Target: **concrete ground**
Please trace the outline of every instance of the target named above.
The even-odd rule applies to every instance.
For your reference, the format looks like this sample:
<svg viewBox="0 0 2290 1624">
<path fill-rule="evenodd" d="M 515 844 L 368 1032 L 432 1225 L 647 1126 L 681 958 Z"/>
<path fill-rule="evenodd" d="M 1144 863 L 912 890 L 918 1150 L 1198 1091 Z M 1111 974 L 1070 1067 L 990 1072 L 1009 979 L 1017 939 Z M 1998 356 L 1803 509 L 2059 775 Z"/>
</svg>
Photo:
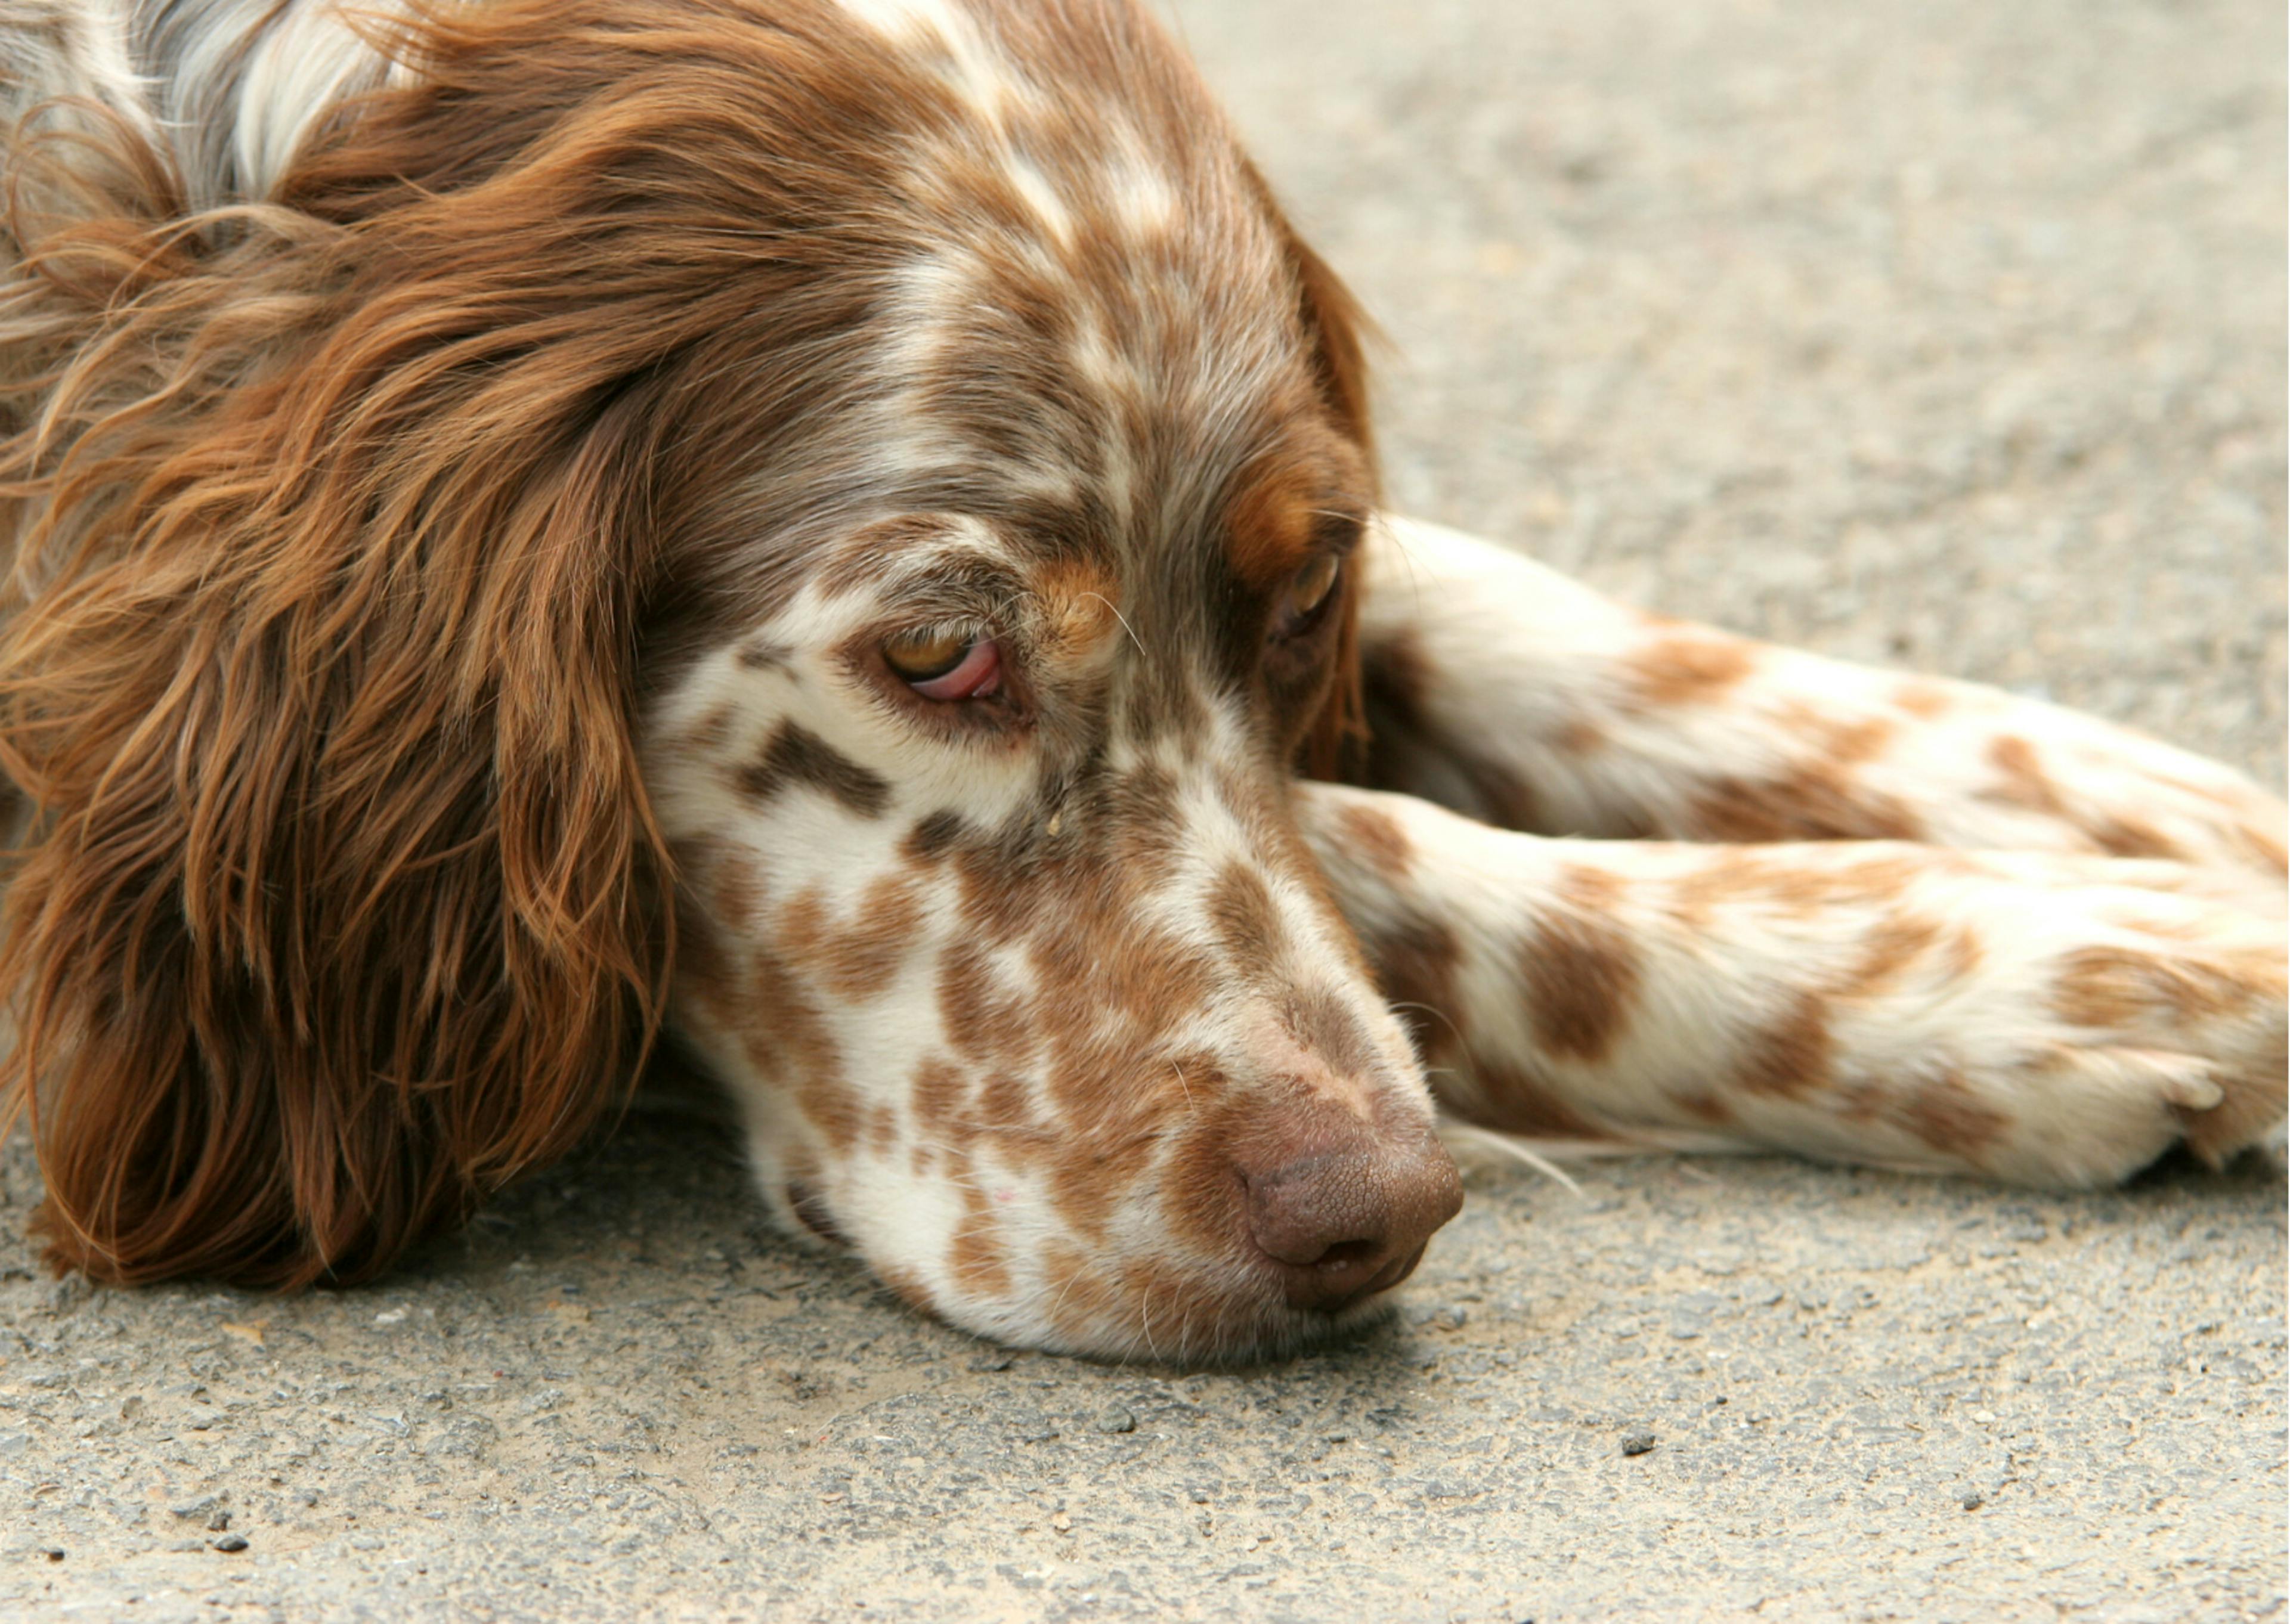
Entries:
<svg viewBox="0 0 2290 1624">
<path fill-rule="evenodd" d="M 1616 1162 L 1583 1172 L 1583 1191 L 1485 1171 L 1385 1328 L 1357 1346 L 1270 1368 L 1199 1375 L 1005 1354 L 913 1316 L 851 1268 L 797 1253 L 767 1234 L 722 1135 L 662 1117 L 526 1188 L 381 1288 L 277 1300 L 192 1286 L 123 1294 L 40 1277 L 20 1238 L 34 1182 L 19 1146 L 0 1178 L 0 1614 L 20 1617 L 1517 1620 L 2281 1618 L 2285 1604 L 2285 1185 L 2275 1168 L 2154 1174 L 2125 1192 L 2064 1198 L 1762 1160 Z M 1383 393 L 1391 484 L 1405 507 L 1501 534 L 1641 602 L 1822 648 L 2032 689 L 2152 728 L 2282 780 L 2284 672 L 2284 20 L 2280 7 L 2219 0 L 1184 0 L 1184 28 L 1308 230 L 1379 313 L 1395 344 Z"/>
</svg>

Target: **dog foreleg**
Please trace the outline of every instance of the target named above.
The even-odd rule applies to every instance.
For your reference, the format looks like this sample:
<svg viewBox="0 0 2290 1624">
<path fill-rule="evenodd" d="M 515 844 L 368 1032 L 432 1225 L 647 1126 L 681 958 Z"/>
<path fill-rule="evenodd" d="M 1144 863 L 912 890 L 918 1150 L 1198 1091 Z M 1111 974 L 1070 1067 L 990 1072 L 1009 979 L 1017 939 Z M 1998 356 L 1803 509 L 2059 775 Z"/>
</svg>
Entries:
<svg viewBox="0 0 2290 1624">
<path fill-rule="evenodd" d="M 1780 1148 L 1832 1159 L 1971 1172 L 2028 1184 L 2079 1187 L 2123 1178 L 2180 1140 L 2214 1163 L 2258 1139 L 2285 1115 L 2285 925 L 2279 908 L 2246 909 L 2219 897 L 2217 876 L 2176 863 L 2053 853 L 1978 854 L 1895 842 L 1714 845 L 1548 838 L 1500 830 L 1410 797 L 1313 783 L 1300 789 L 1307 833 L 1389 998 L 1412 1022 L 1443 1105 L 1471 1123 L 1540 1138 Z"/>
<path fill-rule="evenodd" d="M 1373 734 L 1367 782 L 1421 796 L 1505 827 L 1553 834 L 1719 841 L 1903 839 L 1966 849 L 2040 850 L 2172 859 L 2283 881 L 2285 807 L 2231 770 L 2095 718 L 1973 684 L 1871 669 L 1631 610 L 1508 549 L 1431 524 L 1389 518 L 1368 540 L 1362 637 Z"/>
</svg>

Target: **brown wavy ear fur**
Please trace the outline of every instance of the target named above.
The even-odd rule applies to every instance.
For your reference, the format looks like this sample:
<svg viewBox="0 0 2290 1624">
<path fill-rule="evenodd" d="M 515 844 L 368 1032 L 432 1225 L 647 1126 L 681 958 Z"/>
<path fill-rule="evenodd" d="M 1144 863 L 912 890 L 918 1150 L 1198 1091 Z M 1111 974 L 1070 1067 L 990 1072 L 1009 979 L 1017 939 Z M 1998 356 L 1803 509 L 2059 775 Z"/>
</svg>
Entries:
<svg viewBox="0 0 2290 1624">
<path fill-rule="evenodd" d="M 438 332 L 454 301 L 438 288 L 327 323 L 258 379 L 234 380 L 212 322 L 268 325 L 269 312 L 212 310 L 184 348 L 183 396 L 109 408 L 55 472 L 19 568 L 59 576 L 20 611 L 0 646 L 0 747 L 37 820 L 6 900 L 0 976 L 19 993 L 16 1085 L 26 1092 L 48 1199 L 40 1220 L 55 1265 L 125 1283 L 190 1274 L 276 1287 L 366 1276 L 522 1169 L 563 1154 L 609 1107 L 656 1020 L 666 949 L 650 922 L 661 864 L 631 748 L 631 647 L 644 558 L 642 414 L 620 356 L 564 338 L 520 355 L 515 327 Z M 164 329 L 226 287 L 196 272 L 171 281 L 140 312 Z M 478 268 L 452 267 L 444 279 L 471 287 Z"/>
<path fill-rule="evenodd" d="M 0 455 L 0 500 L 15 502 L 20 536 L 0 660 L 0 763 L 36 808 L 0 918 L 0 978 L 16 995 L 12 1084 L 30 1119 L 49 1198 L 40 1220 L 55 1266 L 122 1283 L 191 1275 L 279 1287 L 366 1277 L 519 1172 L 564 1153 L 616 1102 L 659 1019 L 667 972 L 666 864 L 632 746 L 637 625 L 654 569 L 658 449 L 684 425 L 669 358 L 773 308 L 803 337 L 798 294 L 773 301 L 770 280 L 819 278 L 757 246 L 774 199 L 717 195 L 708 143 L 752 143 L 760 117 L 829 118 L 757 64 L 725 63 L 595 62 L 623 36 L 573 5 L 518 5 L 468 27 L 525 30 L 530 45 L 476 52 L 492 76 L 388 93 L 285 181 L 281 205 L 170 224 L 171 203 L 28 227 L 0 321 L 48 338 Z M 583 110 L 572 92 L 601 84 L 617 93 Z M 673 173 L 645 165 L 659 151 L 690 155 Z"/>
<path fill-rule="evenodd" d="M 69 185 L 32 185 L 43 218 L 13 223 L 22 262 L 0 268 L 0 337 L 28 359 L 0 372 L 0 517 L 17 535 L 0 626 L 0 765 L 35 807 L 0 918 L 0 972 L 19 1026 L 9 1084 L 29 1116 L 49 1197 L 41 1221 L 55 1264 L 123 1283 L 196 1274 L 275 1287 L 366 1277 L 517 1173 L 563 1154 L 621 1100 L 661 1017 L 671 955 L 668 860 L 636 759 L 637 648 L 656 585 L 725 532 L 750 545 L 765 521 L 741 493 L 779 425 L 843 377 L 890 243 L 849 222 L 847 199 L 889 187 L 897 143 L 880 121 L 920 96 L 853 51 L 840 14 L 715 0 L 497 0 L 371 27 L 418 75 L 333 116 L 265 203 L 184 220 L 169 165 L 117 129 L 116 162 L 68 154 L 63 168 L 106 179 L 66 210 Z"/>
</svg>

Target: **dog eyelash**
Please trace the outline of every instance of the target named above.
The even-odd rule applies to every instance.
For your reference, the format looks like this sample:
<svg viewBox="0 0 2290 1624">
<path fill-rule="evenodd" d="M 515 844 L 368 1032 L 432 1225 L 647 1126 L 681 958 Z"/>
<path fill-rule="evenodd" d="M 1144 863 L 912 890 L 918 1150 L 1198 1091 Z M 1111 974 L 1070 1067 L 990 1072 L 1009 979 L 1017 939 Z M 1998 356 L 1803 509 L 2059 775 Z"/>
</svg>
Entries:
<svg viewBox="0 0 2290 1624">
<path fill-rule="evenodd" d="M 1292 641 L 1314 630 L 1340 595 L 1346 559 L 1343 554 L 1331 552 L 1319 554 L 1295 572 L 1285 590 L 1270 631 L 1272 642 Z"/>
</svg>

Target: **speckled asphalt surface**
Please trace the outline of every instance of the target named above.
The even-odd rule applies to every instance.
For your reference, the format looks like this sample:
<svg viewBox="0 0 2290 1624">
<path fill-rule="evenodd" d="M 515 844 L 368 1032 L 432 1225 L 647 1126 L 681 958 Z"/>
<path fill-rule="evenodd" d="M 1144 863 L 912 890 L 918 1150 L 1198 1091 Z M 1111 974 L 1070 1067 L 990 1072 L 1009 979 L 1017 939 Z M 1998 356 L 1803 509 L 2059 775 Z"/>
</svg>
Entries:
<svg viewBox="0 0 2290 1624">
<path fill-rule="evenodd" d="M 766 1233 L 721 1133 L 658 1116 L 527 1188 L 379 1289 L 276 1300 L 192 1286 L 125 1295 L 39 1276 L 20 1236 L 35 1184 L 20 1145 L 0 1160 L 0 1616 L 35 1618 L 1398 1619 L 2278 1619 L 2285 1612 L 2285 1188 L 2275 1167 L 2155 1174 L 2124 1192 L 2062 1198 L 1761 1160 L 1617 1162 L 1582 1172 L 1583 1193 L 1488 1170 L 1382 1330 L 1356 1346 L 1272 1368 L 1193 1375 L 1001 1353 L 911 1316 L 852 1268 L 795 1252 Z M 1358 286 L 1395 340 L 1383 395 L 1391 484 L 1407 508 L 1501 534 L 1640 602 L 1824 648 L 2029 688 L 2149 726 L 2282 781 L 2284 639 L 2284 20 L 2279 8 L 2214 0 L 1185 0 L 1186 30 L 1309 231 Z"/>
</svg>

